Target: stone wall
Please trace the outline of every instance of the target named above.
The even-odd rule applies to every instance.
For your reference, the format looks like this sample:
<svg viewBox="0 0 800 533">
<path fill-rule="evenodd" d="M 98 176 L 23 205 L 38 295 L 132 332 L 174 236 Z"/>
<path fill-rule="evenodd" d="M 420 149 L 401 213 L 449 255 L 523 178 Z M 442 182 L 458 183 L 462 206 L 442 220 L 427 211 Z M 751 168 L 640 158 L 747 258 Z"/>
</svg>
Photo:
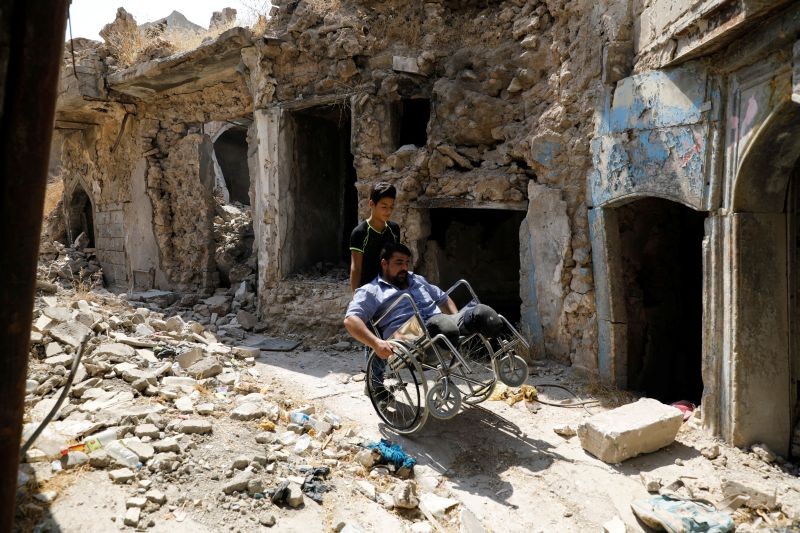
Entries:
<svg viewBox="0 0 800 533">
<path fill-rule="evenodd" d="M 529 216 L 520 233 L 523 328 L 536 345 L 536 354 L 568 361 L 589 370 L 595 368 L 596 334 L 585 182 L 591 163 L 589 143 L 594 127 L 593 110 L 605 94 L 601 81 L 605 43 L 626 37 L 603 3 L 520 0 L 480 8 L 451 2 L 430 2 L 413 7 L 401 2 L 337 2 L 337 9 L 326 9 L 325 2 L 276 2 L 271 35 L 244 56 L 256 107 L 289 109 L 339 101 L 349 106 L 353 118 L 352 145 L 362 217 L 366 215 L 364 198 L 374 180 L 394 181 L 400 191 L 395 217 L 404 229 L 403 240 L 412 247 L 421 269 L 431 229 L 427 209 L 460 207 L 514 209 L 529 207 Z M 398 145 L 404 102 L 429 100 L 431 110 L 423 144 Z M 264 199 L 265 221 L 257 232 L 267 250 L 283 247 L 279 226 L 281 218 L 277 201 Z M 281 294 L 282 275 L 271 262 L 262 274 L 261 310 L 272 317 L 270 290 Z M 263 173 L 264 188 L 280 197 L 280 158 L 262 158 L 262 164 L 275 167 Z M 282 132 L 280 113 L 276 113 L 276 138 Z"/>
<path fill-rule="evenodd" d="M 293 165 L 292 113 L 339 105 L 350 119 L 352 160 L 362 217 L 366 215 L 365 196 L 376 180 L 394 181 L 399 191 L 396 217 L 423 273 L 434 274 L 436 249 L 428 250 L 431 233 L 430 209 L 468 208 L 528 211 L 519 231 L 522 328 L 533 342 L 536 357 L 552 357 L 591 371 L 596 368 L 597 333 L 586 200 L 586 179 L 592 164 L 589 143 L 595 128 L 595 111 L 609 95 L 608 85 L 630 70 L 631 12 L 617 3 L 552 0 L 515 0 L 487 3 L 439 1 L 414 4 L 398 1 L 276 1 L 268 34 L 251 40 L 241 30 L 191 53 L 182 61 L 172 58 L 159 59 L 107 75 L 112 91 L 106 98 L 135 103 L 124 137 L 136 150 L 115 153 L 88 183 L 101 183 L 117 171 L 116 187 L 130 190 L 132 177 L 144 169 L 144 191 L 152 209 L 152 242 L 139 248 L 157 251 L 157 276 L 164 288 L 207 291 L 216 286 L 212 231 L 214 166 L 207 156 L 209 138 L 202 125 L 253 114 L 248 144 L 254 226 L 259 267 L 259 300 L 262 317 L 277 330 L 295 329 L 325 337 L 339 325 L 348 290 L 333 291 L 330 280 L 298 278 L 284 259 L 293 242 L 291 228 L 295 207 L 290 201 Z M 317 329 L 300 325 L 308 302 L 331 291 L 329 313 Z M 93 60 L 114 69 L 98 52 Z M 237 53 L 241 65 L 225 70 Z M 122 117 L 118 114 L 109 123 L 119 128 Z M 116 202 L 131 203 L 130 193 Z M 209 67 L 221 57 L 219 69 Z"/>
</svg>

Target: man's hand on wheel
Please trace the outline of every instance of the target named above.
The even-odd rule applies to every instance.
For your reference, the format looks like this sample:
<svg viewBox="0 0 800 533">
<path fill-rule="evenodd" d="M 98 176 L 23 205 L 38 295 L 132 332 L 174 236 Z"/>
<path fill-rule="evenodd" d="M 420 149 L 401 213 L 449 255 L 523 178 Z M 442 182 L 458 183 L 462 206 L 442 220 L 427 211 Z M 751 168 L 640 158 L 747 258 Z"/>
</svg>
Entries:
<svg viewBox="0 0 800 533">
<path fill-rule="evenodd" d="M 393 353 L 392 345 L 388 341 L 382 340 L 378 340 L 373 348 L 378 356 L 382 359 L 388 359 Z"/>
</svg>

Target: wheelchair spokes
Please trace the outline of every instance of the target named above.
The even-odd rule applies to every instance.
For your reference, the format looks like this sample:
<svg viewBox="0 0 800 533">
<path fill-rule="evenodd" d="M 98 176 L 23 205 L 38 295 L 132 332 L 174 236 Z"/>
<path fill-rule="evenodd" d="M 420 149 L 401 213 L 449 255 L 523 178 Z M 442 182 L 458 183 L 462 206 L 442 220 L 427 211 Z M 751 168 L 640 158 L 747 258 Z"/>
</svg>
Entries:
<svg viewBox="0 0 800 533">
<path fill-rule="evenodd" d="M 425 423 L 428 413 L 424 403 L 427 386 L 417 363 L 410 358 L 406 348 L 399 344 L 395 345 L 396 358 L 399 354 L 401 359 L 390 360 L 390 364 L 384 364 L 374 353 L 370 356 L 367 367 L 367 392 L 377 413 L 385 422 L 399 433 L 410 433 L 416 431 Z"/>
</svg>

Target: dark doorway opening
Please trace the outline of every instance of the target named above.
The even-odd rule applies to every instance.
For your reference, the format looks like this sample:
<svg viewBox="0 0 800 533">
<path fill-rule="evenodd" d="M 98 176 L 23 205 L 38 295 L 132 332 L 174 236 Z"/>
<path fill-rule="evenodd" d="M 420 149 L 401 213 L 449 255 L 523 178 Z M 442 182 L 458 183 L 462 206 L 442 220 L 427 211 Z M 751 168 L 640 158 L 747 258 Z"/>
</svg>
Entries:
<svg viewBox="0 0 800 533">
<path fill-rule="evenodd" d="M 525 216 L 525 212 L 508 210 L 480 209 L 437 208 L 430 210 L 431 233 L 428 244 L 429 250 L 427 254 L 431 264 L 426 265 L 429 274 L 444 290 L 463 277 L 471 284 L 481 302 L 491 306 L 511 322 L 516 323 L 520 318 L 521 299 L 520 295 L 519 230 Z"/>
<path fill-rule="evenodd" d="M 648 198 L 620 207 L 618 211 L 627 317 L 627 378 L 628 388 L 667 403 L 685 399 L 699 405 L 703 390 L 701 369 L 702 359 L 702 247 L 705 214 L 668 200 Z"/>
<path fill-rule="evenodd" d="M 335 268 L 343 268 L 349 265 L 349 236 L 358 221 L 356 177 L 350 145 L 351 133 L 351 121 L 349 109 L 343 105 L 324 105 L 293 112 L 291 116 L 293 136 L 293 153 L 292 170 L 288 185 L 292 206 L 289 216 L 287 243 L 290 249 L 284 251 L 289 274 L 304 273 L 324 273 Z"/>
<path fill-rule="evenodd" d="M 93 209 L 91 201 L 85 190 L 79 184 L 75 189 L 69 202 L 67 218 L 68 218 L 68 228 L 67 237 L 69 241 L 67 244 L 72 244 L 81 233 L 85 233 L 89 240 L 88 248 L 95 248 L 95 239 L 93 217 Z"/>
<path fill-rule="evenodd" d="M 402 99 L 396 104 L 394 113 L 396 128 L 395 127 L 396 148 L 406 145 L 413 145 L 419 147 L 425 146 L 427 142 L 427 129 L 430 118 L 431 108 L 430 100 L 426 98 L 415 98 L 413 99 Z"/>
<path fill-rule="evenodd" d="M 250 180 L 248 164 L 248 155 L 247 132 L 245 128 L 236 126 L 222 133 L 214 143 L 214 151 L 225 181 L 229 194 L 230 201 L 240 203 L 244 205 L 250 205 L 249 191 L 250 187 Z"/>
</svg>

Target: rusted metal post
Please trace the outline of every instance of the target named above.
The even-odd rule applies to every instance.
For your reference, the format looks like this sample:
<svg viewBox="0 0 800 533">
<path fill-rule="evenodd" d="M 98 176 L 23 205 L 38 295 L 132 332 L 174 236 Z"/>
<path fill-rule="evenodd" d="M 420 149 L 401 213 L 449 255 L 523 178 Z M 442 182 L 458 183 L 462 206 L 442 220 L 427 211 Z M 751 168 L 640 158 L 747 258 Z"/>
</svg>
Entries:
<svg viewBox="0 0 800 533">
<path fill-rule="evenodd" d="M 69 0 L 5 0 L 0 8 L 0 242 L 3 248 L 0 259 L 0 531 L 11 531 L 13 523 L 23 408 L 37 259 L 50 147 Z"/>
</svg>

